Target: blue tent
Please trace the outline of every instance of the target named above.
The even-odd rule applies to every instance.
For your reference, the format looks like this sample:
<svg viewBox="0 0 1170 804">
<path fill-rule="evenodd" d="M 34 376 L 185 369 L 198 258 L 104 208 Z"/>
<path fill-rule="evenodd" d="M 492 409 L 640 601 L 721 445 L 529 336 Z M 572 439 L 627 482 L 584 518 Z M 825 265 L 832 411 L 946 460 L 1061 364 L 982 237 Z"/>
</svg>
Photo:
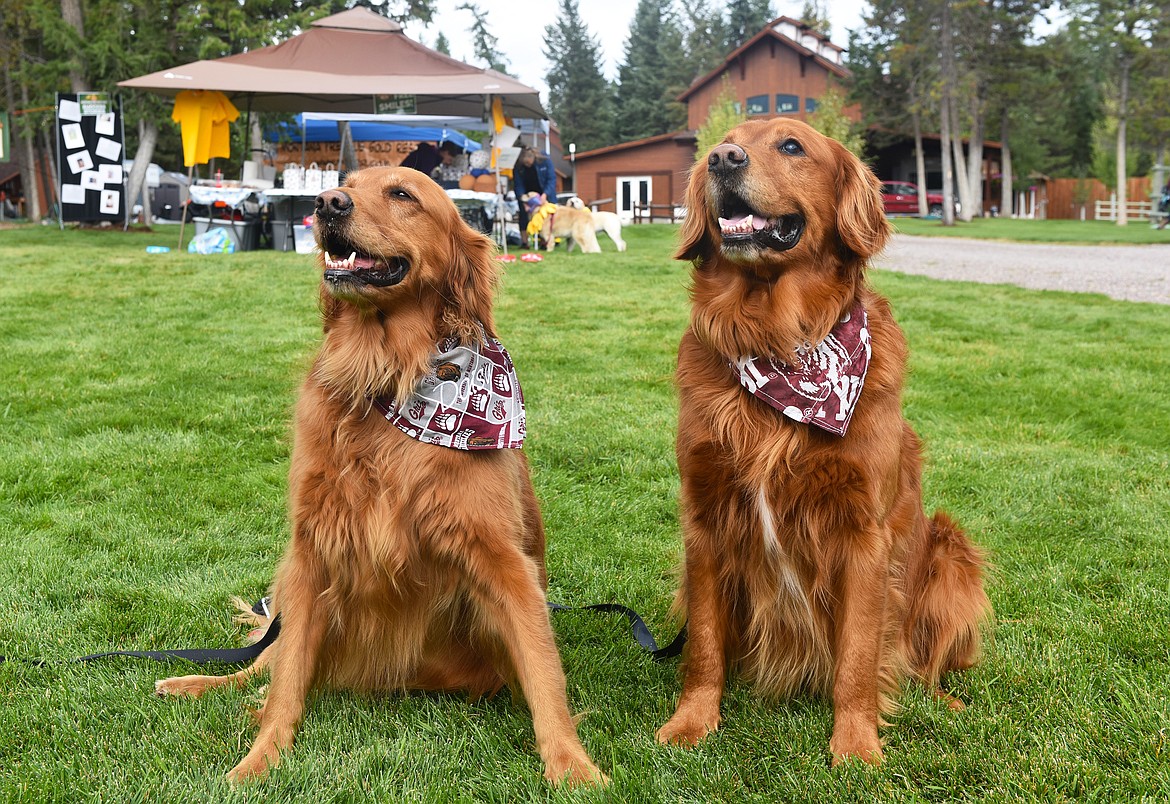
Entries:
<svg viewBox="0 0 1170 804">
<path fill-rule="evenodd" d="M 412 141 L 435 142 L 452 141 L 468 152 L 479 150 L 483 146 L 454 129 L 440 126 L 422 127 L 383 122 L 353 121 L 349 123 L 353 141 Z M 282 140 L 297 143 L 303 142 L 336 142 L 340 139 L 338 122 L 330 120 L 305 119 L 298 113 L 295 123 L 280 123 L 266 134 L 270 140 Z"/>
</svg>

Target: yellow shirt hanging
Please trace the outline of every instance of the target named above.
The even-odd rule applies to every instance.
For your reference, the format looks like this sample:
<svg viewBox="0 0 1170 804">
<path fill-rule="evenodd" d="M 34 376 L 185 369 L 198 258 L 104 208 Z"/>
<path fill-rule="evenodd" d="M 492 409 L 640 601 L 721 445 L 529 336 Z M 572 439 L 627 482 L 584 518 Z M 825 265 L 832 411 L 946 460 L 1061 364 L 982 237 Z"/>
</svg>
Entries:
<svg viewBox="0 0 1170 804">
<path fill-rule="evenodd" d="M 223 93 L 218 91 L 184 90 L 177 95 L 171 118 L 180 125 L 182 138 L 185 166 L 207 163 L 213 157 L 230 157 L 230 123 L 239 117 L 239 112 Z"/>
</svg>

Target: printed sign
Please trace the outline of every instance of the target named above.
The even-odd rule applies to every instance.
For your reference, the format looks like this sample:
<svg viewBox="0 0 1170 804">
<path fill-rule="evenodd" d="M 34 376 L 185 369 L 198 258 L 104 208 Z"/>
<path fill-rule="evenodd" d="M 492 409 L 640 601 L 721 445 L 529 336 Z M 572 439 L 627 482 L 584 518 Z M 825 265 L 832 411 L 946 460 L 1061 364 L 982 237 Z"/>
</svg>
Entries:
<svg viewBox="0 0 1170 804">
<path fill-rule="evenodd" d="M 417 107 L 416 95 L 374 95 L 374 111 L 378 114 L 415 114 Z"/>
</svg>

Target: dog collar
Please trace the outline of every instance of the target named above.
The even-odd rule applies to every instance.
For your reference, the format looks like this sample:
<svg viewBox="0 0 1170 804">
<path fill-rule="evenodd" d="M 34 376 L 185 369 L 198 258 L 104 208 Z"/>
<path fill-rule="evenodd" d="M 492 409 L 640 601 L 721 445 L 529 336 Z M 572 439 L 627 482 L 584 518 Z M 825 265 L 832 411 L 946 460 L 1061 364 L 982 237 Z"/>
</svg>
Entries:
<svg viewBox="0 0 1170 804">
<path fill-rule="evenodd" d="M 453 337 L 438 342 L 431 369 L 417 384 L 412 394 L 401 407 L 392 397 L 380 397 L 373 400 L 374 405 L 390 423 L 407 435 L 421 442 L 462 450 L 511 449 L 521 448 L 525 433 L 525 414 L 522 391 L 512 362 L 502 343 L 485 335 L 481 341 L 472 346 L 464 345 Z"/>
<path fill-rule="evenodd" d="M 833 328 L 823 341 L 815 345 L 807 342 L 797 349 L 798 364 L 792 365 L 774 358 L 744 357 L 727 361 L 746 390 L 787 417 L 844 436 L 862 390 L 871 354 L 871 340 L 865 308 L 859 301 Z"/>
</svg>

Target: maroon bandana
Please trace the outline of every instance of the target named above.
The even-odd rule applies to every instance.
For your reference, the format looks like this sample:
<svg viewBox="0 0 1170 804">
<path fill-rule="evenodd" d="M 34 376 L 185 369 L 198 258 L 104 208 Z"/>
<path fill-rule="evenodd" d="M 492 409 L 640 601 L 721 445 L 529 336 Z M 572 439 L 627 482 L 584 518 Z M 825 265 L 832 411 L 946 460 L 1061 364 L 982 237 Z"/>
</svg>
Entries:
<svg viewBox="0 0 1170 804">
<path fill-rule="evenodd" d="M 525 415 L 522 392 L 510 357 L 500 342 L 486 336 L 474 346 L 467 346 L 452 338 L 439 342 L 431 370 L 423 377 L 401 409 L 391 397 L 374 399 L 374 404 L 387 420 L 409 436 L 419 441 L 460 450 L 511 449 L 521 448 L 525 433 Z"/>
<path fill-rule="evenodd" d="M 741 383 L 751 394 L 788 417 L 803 423 L 811 424 L 844 437 L 863 385 L 871 353 L 871 340 L 867 325 L 867 314 L 860 301 L 834 327 L 823 341 L 815 346 L 807 342 L 797 350 L 799 363 L 793 366 L 774 358 L 745 357 L 728 361 Z"/>
</svg>

